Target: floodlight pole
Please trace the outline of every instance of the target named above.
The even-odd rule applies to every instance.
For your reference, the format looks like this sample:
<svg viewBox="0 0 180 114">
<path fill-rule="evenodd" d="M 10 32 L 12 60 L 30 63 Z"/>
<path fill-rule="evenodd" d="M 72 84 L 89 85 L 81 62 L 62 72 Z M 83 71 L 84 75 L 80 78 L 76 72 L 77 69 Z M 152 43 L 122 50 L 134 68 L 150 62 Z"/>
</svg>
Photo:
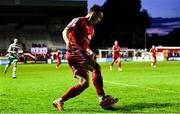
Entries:
<svg viewBox="0 0 180 114">
<path fill-rule="evenodd" d="M 147 49 L 146 41 L 147 39 L 146 34 L 146 30 L 145 30 L 144 34 L 145 42 L 144 40 L 145 51 L 147 50 L 146 47 Z"/>
</svg>

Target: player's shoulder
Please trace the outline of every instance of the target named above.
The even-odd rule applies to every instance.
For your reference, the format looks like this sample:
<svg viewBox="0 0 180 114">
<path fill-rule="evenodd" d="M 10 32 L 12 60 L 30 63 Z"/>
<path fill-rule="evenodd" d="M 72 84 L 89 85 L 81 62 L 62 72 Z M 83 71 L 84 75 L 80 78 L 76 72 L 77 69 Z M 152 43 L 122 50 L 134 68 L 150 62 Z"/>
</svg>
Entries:
<svg viewBox="0 0 180 114">
<path fill-rule="evenodd" d="M 8 47 L 11 47 L 15 44 L 12 43 L 8 45 L 10 46 Z"/>
<path fill-rule="evenodd" d="M 76 17 L 72 19 L 72 23 L 73 22 L 75 23 L 83 19 L 82 17 Z"/>
<path fill-rule="evenodd" d="M 68 23 L 67 27 L 71 27 L 69 28 L 77 26 L 77 24 L 80 20 L 81 17 L 77 17 L 73 18 L 69 24 Z"/>
</svg>

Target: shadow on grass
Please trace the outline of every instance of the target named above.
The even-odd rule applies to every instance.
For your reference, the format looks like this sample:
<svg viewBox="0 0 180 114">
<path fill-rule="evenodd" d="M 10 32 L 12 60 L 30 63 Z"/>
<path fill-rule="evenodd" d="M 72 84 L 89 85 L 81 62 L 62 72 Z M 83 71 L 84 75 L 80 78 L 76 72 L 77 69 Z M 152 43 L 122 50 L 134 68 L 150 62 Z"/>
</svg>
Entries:
<svg viewBox="0 0 180 114">
<path fill-rule="evenodd" d="M 106 113 L 104 112 L 109 113 L 107 112 L 114 113 L 130 113 L 137 112 L 141 113 L 146 112 L 152 113 L 153 112 L 157 113 L 160 112 L 171 112 L 172 114 L 172 111 L 162 110 L 161 108 L 171 107 L 173 108 L 177 108 L 176 112 L 180 112 L 180 103 L 134 103 L 136 104 L 127 105 L 119 106 L 104 108 L 103 107 L 104 111 L 103 110 L 99 110 L 90 108 L 86 109 L 76 109 L 77 112 L 81 112 L 81 113 L 86 111 L 86 113 Z M 71 110 L 67 110 L 68 113 Z M 146 109 L 146 111 L 143 110 Z M 149 112 L 148 110 L 149 107 Z"/>
<path fill-rule="evenodd" d="M 179 108 L 180 107 L 180 103 L 138 103 L 130 105 L 120 106 L 118 108 L 118 106 L 114 109 L 112 110 L 119 110 L 121 112 L 131 112 L 139 110 L 143 112 L 143 109 L 150 108 L 157 109 L 157 110 L 161 108 L 171 107 L 175 107 Z M 180 113 L 180 110 L 179 111 Z"/>
</svg>

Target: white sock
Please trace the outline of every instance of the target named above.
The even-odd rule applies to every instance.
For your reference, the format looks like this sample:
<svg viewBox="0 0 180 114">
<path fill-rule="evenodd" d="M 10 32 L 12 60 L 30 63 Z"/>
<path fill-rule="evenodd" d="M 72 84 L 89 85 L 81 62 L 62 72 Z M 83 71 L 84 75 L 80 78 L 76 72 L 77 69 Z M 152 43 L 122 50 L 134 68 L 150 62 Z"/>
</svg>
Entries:
<svg viewBox="0 0 180 114">
<path fill-rule="evenodd" d="M 56 100 L 59 102 L 63 102 L 62 98 L 60 98 Z"/>
<path fill-rule="evenodd" d="M 16 77 L 16 67 L 13 67 L 13 73 L 12 77 Z"/>
<path fill-rule="evenodd" d="M 99 96 L 99 98 L 98 96 L 99 100 L 102 100 L 104 96 Z"/>
</svg>

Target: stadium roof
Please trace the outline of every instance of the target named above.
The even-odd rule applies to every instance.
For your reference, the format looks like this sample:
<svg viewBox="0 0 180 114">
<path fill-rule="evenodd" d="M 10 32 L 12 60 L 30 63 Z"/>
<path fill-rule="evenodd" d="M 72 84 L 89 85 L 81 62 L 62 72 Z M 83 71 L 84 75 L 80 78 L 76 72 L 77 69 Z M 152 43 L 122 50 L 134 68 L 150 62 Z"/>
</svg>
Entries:
<svg viewBox="0 0 180 114">
<path fill-rule="evenodd" d="M 1 19 L 0 24 L 14 23 L 18 22 L 23 23 L 31 22 L 40 23 L 45 23 L 47 22 L 42 22 L 48 20 L 49 18 L 58 17 L 71 17 L 82 16 L 86 14 L 87 12 L 87 0 L 0 0 L 0 17 Z"/>
<path fill-rule="evenodd" d="M 86 7 L 87 5 L 87 0 L 0 0 L 0 6 L 55 6 L 70 7 Z"/>
</svg>

